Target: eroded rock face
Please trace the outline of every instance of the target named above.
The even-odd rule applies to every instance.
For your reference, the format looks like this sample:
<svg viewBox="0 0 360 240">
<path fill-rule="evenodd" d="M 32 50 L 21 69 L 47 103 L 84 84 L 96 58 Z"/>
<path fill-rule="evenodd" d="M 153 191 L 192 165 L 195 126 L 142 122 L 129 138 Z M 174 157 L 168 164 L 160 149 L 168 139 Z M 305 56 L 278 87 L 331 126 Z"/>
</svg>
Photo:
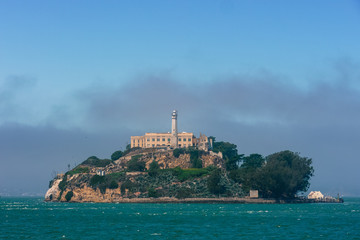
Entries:
<svg viewBox="0 0 360 240">
<path fill-rule="evenodd" d="M 142 198 L 146 197 L 148 189 L 147 188 L 140 190 L 143 192 L 130 192 L 127 187 L 122 189 L 121 186 L 125 183 L 124 179 L 117 182 L 118 186 L 116 189 L 112 189 L 106 188 L 106 191 L 102 191 L 102 193 L 98 187 L 91 187 L 90 182 L 91 178 L 96 175 L 97 170 L 101 169 L 105 171 L 106 175 L 120 172 L 124 172 L 127 181 L 134 182 L 138 181 L 137 184 L 141 185 L 149 176 L 147 172 L 125 172 L 127 164 L 131 159 L 131 156 L 125 156 L 105 167 L 93 167 L 80 165 L 80 167 L 88 167 L 89 171 L 85 173 L 69 174 L 64 178 L 65 175 L 59 175 L 54 179 L 52 184 L 45 196 L 45 201 L 60 201 L 64 202 L 69 200 L 71 202 L 121 202 L 127 199 Z M 173 155 L 173 150 L 165 151 L 152 151 L 137 152 L 139 156 L 139 161 L 144 161 L 148 170 L 150 165 L 154 160 L 158 163 L 161 169 L 175 168 L 179 167 L 183 169 L 191 168 L 192 165 L 189 153 L 180 154 L 177 158 Z M 199 158 L 202 162 L 203 169 L 212 165 L 223 170 L 225 164 L 223 159 L 217 155 L 216 155 L 207 152 L 199 154 Z M 59 185 L 63 179 L 67 182 L 62 192 L 59 188 Z M 70 200 L 65 197 L 72 190 L 72 196 Z M 186 187 L 189 187 L 184 183 L 176 182 L 172 182 L 172 184 L 182 184 Z M 160 192 L 163 190 L 158 187 L 156 190 Z M 143 180 L 136 180 L 139 178 Z"/>
<path fill-rule="evenodd" d="M 86 186 L 85 186 L 81 188 L 76 188 L 72 190 L 73 192 L 73 196 L 70 201 L 73 202 L 114 202 L 118 201 L 123 198 L 120 190 L 120 188 L 114 189 L 106 189 L 106 191 L 103 195 L 98 188 L 94 190 L 93 188 Z M 62 195 L 61 201 L 66 201 L 65 197 L 66 193 L 64 192 L 63 197 Z"/>
<path fill-rule="evenodd" d="M 224 169 L 225 167 L 225 163 L 223 159 L 217 156 L 208 155 L 204 155 L 200 158 L 202 159 L 203 168 L 205 168 L 212 165 L 218 168 Z"/>
<path fill-rule="evenodd" d="M 45 201 L 51 201 L 57 199 L 58 195 L 59 197 L 60 191 L 60 190 L 58 186 L 62 179 L 55 179 L 52 185 L 46 193 L 45 196 Z"/>
<path fill-rule="evenodd" d="M 186 153 L 185 154 L 181 154 L 178 158 L 174 157 L 172 149 L 169 151 L 160 152 L 152 153 L 147 152 L 144 154 L 138 154 L 143 156 L 139 160 L 146 162 L 146 169 L 149 169 L 150 164 L 154 161 L 158 163 L 161 169 L 165 169 L 179 167 L 183 169 L 191 168 L 192 166 L 190 158 L 190 154 Z M 205 168 L 211 165 L 222 169 L 225 167 L 224 160 L 220 157 L 216 155 L 213 155 L 208 152 L 201 154 L 200 159 L 204 168 Z M 123 157 L 115 163 L 120 166 L 126 166 L 126 163 L 131 160 L 131 157 Z"/>
</svg>

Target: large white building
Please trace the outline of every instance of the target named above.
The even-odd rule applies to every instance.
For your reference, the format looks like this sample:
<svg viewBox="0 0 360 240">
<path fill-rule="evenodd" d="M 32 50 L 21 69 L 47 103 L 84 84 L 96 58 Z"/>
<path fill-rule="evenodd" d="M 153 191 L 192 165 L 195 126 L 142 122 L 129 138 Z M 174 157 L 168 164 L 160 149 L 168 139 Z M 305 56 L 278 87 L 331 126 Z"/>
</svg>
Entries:
<svg viewBox="0 0 360 240">
<path fill-rule="evenodd" d="M 200 133 L 200 137 L 196 138 L 193 133 L 183 132 L 178 132 L 177 116 L 178 116 L 177 112 L 175 109 L 172 113 L 172 119 L 171 132 L 163 133 L 146 133 L 142 136 L 131 136 L 131 148 L 137 147 L 146 148 L 175 148 L 196 147 L 201 150 L 205 150 L 206 151 L 212 148 L 212 140 L 206 136 Z"/>
</svg>

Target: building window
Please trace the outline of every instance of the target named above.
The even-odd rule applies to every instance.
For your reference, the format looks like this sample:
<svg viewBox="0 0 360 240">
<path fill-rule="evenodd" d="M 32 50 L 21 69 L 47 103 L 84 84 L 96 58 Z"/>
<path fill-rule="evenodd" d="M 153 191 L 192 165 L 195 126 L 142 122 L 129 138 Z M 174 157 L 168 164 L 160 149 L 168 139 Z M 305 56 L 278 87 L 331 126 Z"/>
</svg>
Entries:
<svg viewBox="0 0 360 240">
<path fill-rule="evenodd" d="M 150 141 L 150 138 L 147 138 L 147 141 Z"/>
<path fill-rule="evenodd" d="M 155 144 L 152 144 L 152 147 L 155 147 Z"/>
<path fill-rule="evenodd" d="M 157 141 L 160 141 L 160 138 L 157 138 Z"/>
<path fill-rule="evenodd" d="M 179 147 L 181 147 L 181 144 L 179 144 Z"/>
<path fill-rule="evenodd" d="M 181 141 L 181 138 L 179 138 L 178 141 Z"/>
<path fill-rule="evenodd" d="M 189 143 L 191 140 L 191 138 L 188 138 Z"/>
<path fill-rule="evenodd" d="M 155 138 L 152 138 L 152 141 L 155 141 Z"/>
<path fill-rule="evenodd" d="M 170 142 L 170 138 L 168 138 L 168 142 Z"/>
<path fill-rule="evenodd" d="M 184 138 L 183 141 L 186 141 L 186 138 Z"/>
<path fill-rule="evenodd" d="M 162 138 L 162 141 L 165 141 L 165 138 Z"/>
</svg>

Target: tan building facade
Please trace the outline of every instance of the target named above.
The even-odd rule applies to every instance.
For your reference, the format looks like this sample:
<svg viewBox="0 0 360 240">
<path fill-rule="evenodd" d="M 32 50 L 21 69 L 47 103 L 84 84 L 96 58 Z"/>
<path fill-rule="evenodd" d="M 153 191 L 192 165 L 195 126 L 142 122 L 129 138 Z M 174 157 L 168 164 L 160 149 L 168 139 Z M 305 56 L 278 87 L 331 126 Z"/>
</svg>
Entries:
<svg viewBox="0 0 360 240">
<path fill-rule="evenodd" d="M 165 133 L 146 133 L 142 136 L 131 136 L 131 148 L 137 147 L 144 148 L 180 148 L 193 147 L 197 147 L 201 150 L 205 150 L 206 151 L 212 148 L 212 139 L 209 138 L 202 134 L 200 134 L 200 138 L 196 138 L 193 133 L 183 132 L 178 132 L 177 127 L 177 112 L 175 109 L 172 114 L 172 127 L 171 132 Z"/>
<path fill-rule="evenodd" d="M 171 144 L 172 134 L 170 133 L 145 133 L 145 135 L 143 136 L 131 136 L 131 147 L 151 148 L 162 147 L 170 147 L 173 145 Z M 181 132 L 182 133 L 177 133 L 178 148 L 179 147 L 186 147 L 195 146 L 196 141 L 193 133 Z"/>
</svg>

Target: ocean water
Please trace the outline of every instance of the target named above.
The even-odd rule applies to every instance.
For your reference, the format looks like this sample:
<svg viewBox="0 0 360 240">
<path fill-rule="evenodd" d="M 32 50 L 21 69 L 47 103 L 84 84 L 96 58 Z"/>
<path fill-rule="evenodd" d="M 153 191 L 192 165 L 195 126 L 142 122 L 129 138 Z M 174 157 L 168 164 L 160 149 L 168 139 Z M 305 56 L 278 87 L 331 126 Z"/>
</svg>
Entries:
<svg viewBox="0 0 360 240">
<path fill-rule="evenodd" d="M 0 239 L 360 239 L 360 198 L 345 198 L 345 203 L 341 204 L 204 204 L 132 204 L 84 203 L 52 203 L 44 202 L 42 198 L 13 198 L 1 197 L 0 202 Z"/>
</svg>

